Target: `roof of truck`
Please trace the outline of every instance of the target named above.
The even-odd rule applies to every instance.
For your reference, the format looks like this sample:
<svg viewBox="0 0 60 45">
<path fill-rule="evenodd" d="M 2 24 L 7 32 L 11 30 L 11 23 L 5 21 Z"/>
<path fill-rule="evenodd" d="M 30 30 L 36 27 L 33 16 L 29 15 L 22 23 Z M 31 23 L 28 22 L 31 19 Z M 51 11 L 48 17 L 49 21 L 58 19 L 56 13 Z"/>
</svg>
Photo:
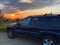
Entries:
<svg viewBox="0 0 60 45">
<path fill-rule="evenodd" d="M 31 17 L 60 17 L 59 15 L 55 16 L 54 15 L 52 16 L 28 16 Z"/>
</svg>

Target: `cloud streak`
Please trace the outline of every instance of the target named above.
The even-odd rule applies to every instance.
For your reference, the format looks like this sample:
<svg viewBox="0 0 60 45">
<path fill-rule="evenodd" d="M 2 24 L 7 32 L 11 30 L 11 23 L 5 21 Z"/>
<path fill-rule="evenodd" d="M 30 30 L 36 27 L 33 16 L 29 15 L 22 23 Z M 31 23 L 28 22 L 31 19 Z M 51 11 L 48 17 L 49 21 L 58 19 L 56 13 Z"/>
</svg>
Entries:
<svg viewBox="0 0 60 45">
<path fill-rule="evenodd" d="M 0 0 L 0 2 L 6 6 L 11 7 L 12 7 L 13 10 L 13 7 L 21 10 L 29 10 L 36 9 L 43 8 L 47 6 L 51 6 L 60 4 L 60 0 L 30 0 L 31 2 L 32 3 L 28 3 L 28 0 L 25 1 L 21 0 L 23 1 L 19 0 Z"/>
<path fill-rule="evenodd" d="M 20 0 L 10 0 L 10 3 L 6 5 L 10 5 L 13 6 L 18 7 L 18 9 L 22 10 L 31 9 L 42 8 L 46 6 L 48 6 L 55 5 L 60 3 L 60 0 L 56 1 L 58 0 L 31 0 L 31 3 L 25 2 L 20 2 Z"/>
</svg>

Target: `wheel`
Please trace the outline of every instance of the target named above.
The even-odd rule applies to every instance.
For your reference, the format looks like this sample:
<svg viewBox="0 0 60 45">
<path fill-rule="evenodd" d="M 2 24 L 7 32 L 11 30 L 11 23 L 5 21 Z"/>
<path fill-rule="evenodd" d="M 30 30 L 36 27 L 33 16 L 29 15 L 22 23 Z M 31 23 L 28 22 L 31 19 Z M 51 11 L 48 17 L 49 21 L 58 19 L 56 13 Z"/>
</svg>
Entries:
<svg viewBox="0 0 60 45">
<path fill-rule="evenodd" d="M 50 36 L 44 36 L 41 41 L 41 45 L 56 45 L 56 43 L 55 39 Z"/>
<path fill-rule="evenodd" d="M 13 32 L 9 30 L 7 33 L 7 36 L 11 39 L 15 38 L 14 37 L 14 36 Z"/>
</svg>

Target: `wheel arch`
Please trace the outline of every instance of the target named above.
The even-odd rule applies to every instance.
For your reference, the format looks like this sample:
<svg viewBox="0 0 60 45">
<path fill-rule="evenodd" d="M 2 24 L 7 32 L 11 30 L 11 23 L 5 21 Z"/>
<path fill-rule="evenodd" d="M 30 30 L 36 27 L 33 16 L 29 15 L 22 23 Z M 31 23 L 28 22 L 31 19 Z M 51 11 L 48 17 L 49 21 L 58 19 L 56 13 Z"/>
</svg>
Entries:
<svg viewBox="0 0 60 45">
<path fill-rule="evenodd" d="M 12 27 L 7 27 L 7 31 L 11 30 L 12 31 L 15 29 Z"/>
<path fill-rule="evenodd" d="M 58 38 L 54 35 L 56 34 L 46 33 L 44 33 L 44 32 L 40 34 L 40 38 L 43 38 L 45 36 L 50 36 L 56 39 Z"/>
</svg>

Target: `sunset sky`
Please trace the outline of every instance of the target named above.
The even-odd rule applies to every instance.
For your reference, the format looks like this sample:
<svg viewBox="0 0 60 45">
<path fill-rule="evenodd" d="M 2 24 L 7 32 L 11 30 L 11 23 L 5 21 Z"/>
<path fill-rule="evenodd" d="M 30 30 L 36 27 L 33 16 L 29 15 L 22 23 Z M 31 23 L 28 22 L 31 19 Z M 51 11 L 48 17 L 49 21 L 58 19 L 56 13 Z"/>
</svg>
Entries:
<svg viewBox="0 0 60 45">
<path fill-rule="evenodd" d="M 21 17 L 21 18 L 24 17 L 31 15 L 39 15 L 47 13 L 51 13 L 52 12 L 54 14 L 60 14 L 60 0 L 0 0 L 0 9 L 2 9 L 2 11 L 4 14 L 9 13 L 14 13 L 14 15 L 17 15 Z M 13 15 L 12 17 L 14 17 Z"/>
</svg>

